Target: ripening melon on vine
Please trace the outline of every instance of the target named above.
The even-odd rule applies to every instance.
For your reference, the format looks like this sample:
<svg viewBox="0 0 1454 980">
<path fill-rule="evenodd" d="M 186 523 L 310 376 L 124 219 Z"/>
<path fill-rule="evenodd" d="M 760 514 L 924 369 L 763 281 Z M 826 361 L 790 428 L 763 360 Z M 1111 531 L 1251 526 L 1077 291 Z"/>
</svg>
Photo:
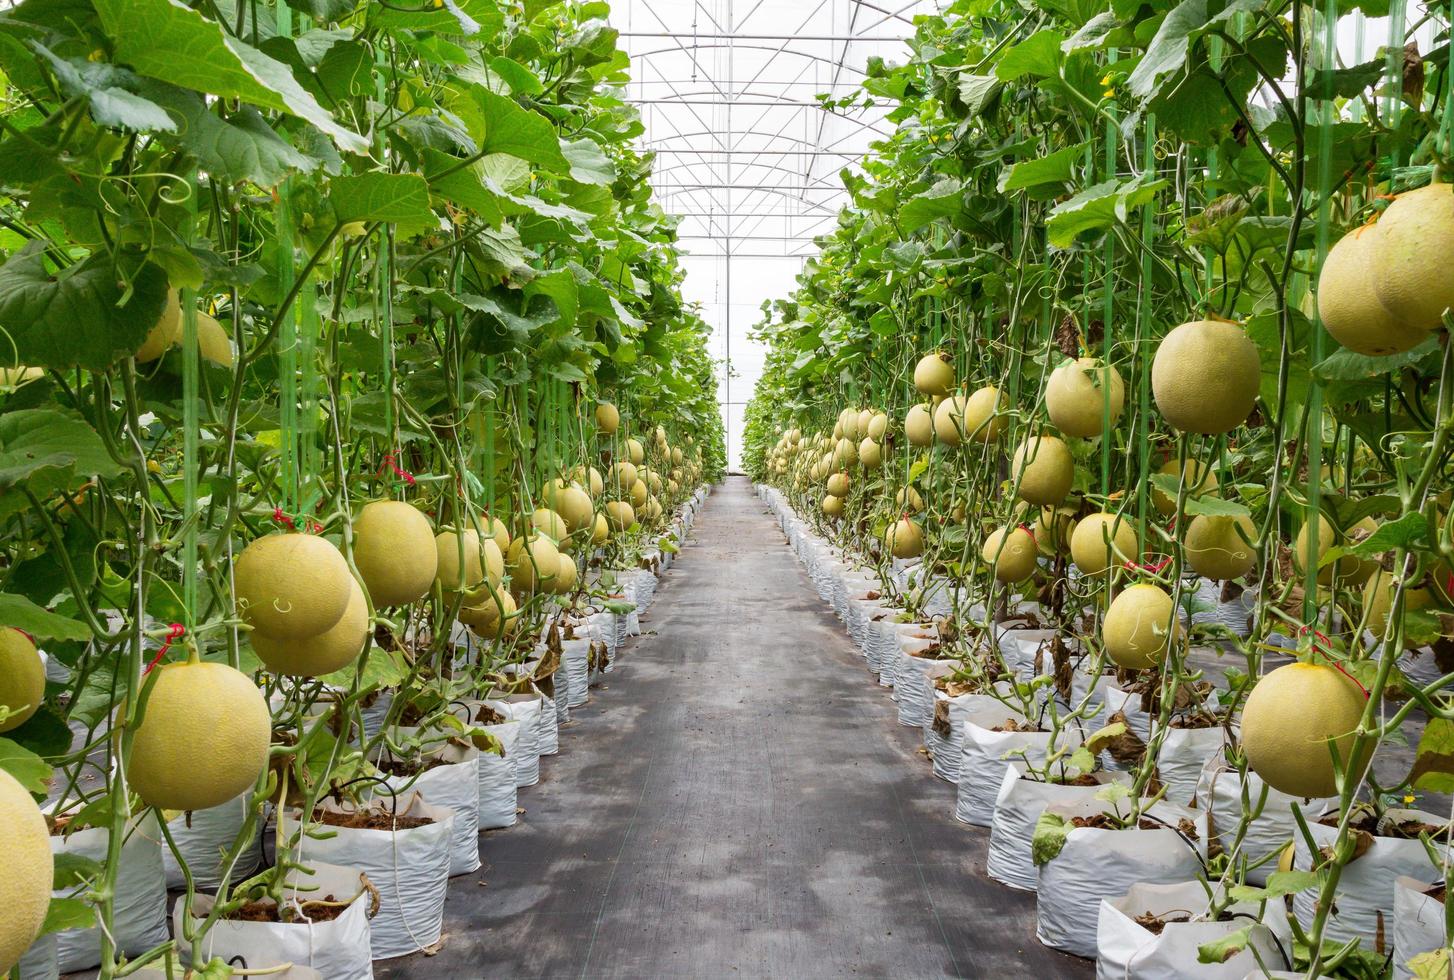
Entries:
<svg viewBox="0 0 1454 980">
<path fill-rule="evenodd" d="M 647 506 L 647 514 L 648 520 L 655 521 L 659 520 L 664 513 L 663 508 L 659 500 L 654 495 L 648 499 Z"/>
<path fill-rule="evenodd" d="M 1125 399 L 1124 384 L 1118 370 L 1095 357 L 1083 357 L 1076 360 L 1067 360 L 1053 370 L 1047 382 L 1045 394 L 1045 406 L 1050 420 L 1064 435 L 1086 438 L 1102 435 L 1107 414 L 1113 426 L 1123 412 Z"/>
<path fill-rule="evenodd" d="M 889 420 L 887 414 L 881 411 L 874 411 L 867 425 L 867 437 L 881 444 L 887 432 Z"/>
<path fill-rule="evenodd" d="M 935 432 L 934 420 L 928 404 L 919 403 L 911 406 L 906 415 L 904 425 L 905 433 L 910 445 L 920 448 L 925 448 L 933 444 Z"/>
<path fill-rule="evenodd" d="M 923 553 L 924 543 L 922 531 L 917 523 L 906 517 L 888 525 L 884 537 L 884 546 L 896 559 L 909 559 L 917 557 Z"/>
<path fill-rule="evenodd" d="M 622 491 L 629 492 L 630 488 L 639 478 L 636 466 L 627 461 L 622 461 L 615 464 L 613 474 L 617 488 Z"/>
<path fill-rule="evenodd" d="M 1257 556 L 1253 546 L 1257 533 L 1253 520 L 1247 515 L 1211 515 L 1203 514 L 1193 518 L 1187 527 L 1183 543 L 1185 559 L 1188 565 L 1201 576 L 1216 581 L 1237 579 L 1250 572 L 1255 565 Z"/>
<path fill-rule="evenodd" d="M 0 843 L 6 856 L 6 869 L 0 876 L 0 908 L 5 910 L 0 917 L 0 975 L 6 974 L 19 960 L 35 940 L 45 921 L 51 901 L 54 878 L 54 862 L 48 825 L 40 809 L 25 788 L 4 769 L 0 769 Z"/>
<path fill-rule="evenodd" d="M 636 521 L 634 509 L 628 501 L 609 501 L 605 506 L 605 513 L 611 530 L 619 532 L 629 529 Z"/>
<path fill-rule="evenodd" d="M 1343 346 L 1364 355 L 1383 356 L 1410 350 L 1428 337 L 1428 330 L 1402 320 L 1381 303 L 1374 288 L 1373 264 L 1375 256 L 1382 244 L 1381 225 L 1371 225 L 1354 229 L 1342 237 L 1329 252 L 1320 271 L 1317 292 L 1317 310 L 1324 327 Z"/>
<path fill-rule="evenodd" d="M 1454 251 L 1454 184 L 1436 183 L 1398 195 L 1377 221 L 1378 245 L 1372 252 L 1371 270 L 1374 290 L 1379 302 L 1397 319 L 1417 329 L 1431 331 L 1441 327 L 1445 311 L 1454 306 L 1454 281 L 1443 264 Z"/>
<path fill-rule="evenodd" d="M 1167 459 L 1156 472 L 1161 475 L 1177 475 L 1180 471 L 1181 481 L 1185 486 L 1184 495 L 1187 500 L 1216 495 L 1219 485 L 1215 467 L 1194 459 L 1188 459 L 1183 467 L 1179 465 L 1176 459 Z M 1176 499 L 1174 495 L 1163 491 L 1153 483 L 1151 489 L 1151 501 L 1156 510 L 1164 517 L 1170 517 L 1176 511 Z"/>
<path fill-rule="evenodd" d="M 1157 347 L 1151 374 L 1152 393 L 1158 410 L 1171 426 L 1187 433 L 1217 434 L 1228 432 L 1244 423 L 1254 407 L 1261 383 L 1261 360 L 1255 345 L 1239 324 L 1210 320 L 1198 320 L 1184 323 L 1170 331 Z"/>
<path fill-rule="evenodd" d="M 594 413 L 597 427 L 602 434 L 613 435 L 618 431 L 620 419 L 619 412 L 614 404 L 607 402 L 597 403 Z"/>
<path fill-rule="evenodd" d="M 1259 679 L 1247 699 L 1242 715 L 1241 743 L 1250 767 L 1272 788 L 1296 797 L 1314 798 L 1331 797 L 1338 792 L 1333 759 L 1335 752 L 1347 774 L 1357 779 L 1368 761 L 1365 757 L 1360 764 L 1353 759 L 1354 732 L 1361 721 L 1366 703 L 1365 695 L 1351 678 L 1332 666 L 1298 662 L 1277 668 Z"/>
<path fill-rule="evenodd" d="M 966 398 L 962 395 L 955 395 L 942 399 L 933 411 L 933 432 L 935 440 L 951 447 L 961 446 L 964 439 Z"/>
<path fill-rule="evenodd" d="M 645 450 L 641 442 L 634 438 L 627 438 L 624 445 L 627 460 L 631 463 L 639 467 L 644 463 L 645 457 Z"/>
<path fill-rule="evenodd" d="M 592 534 L 592 544 L 598 546 L 605 544 L 609 539 L 610 533 L 610 529 L 608 521 L 604 513 L 599 512 L 594 515 Z"/>
<path fill-rule="evenodd" d="M 401 501 L 380 500 L 364 505 L 353 525 L 354 538 L 353 553 L 355 564 L 376 607 L 400 606 L 413 602 L 427 595 L 437 575 L 438 561 L 434 532 L 428 518 L 414 507 Z"/>
<path fill-rule="evenodd" d="M 552 541 L 545 535 L 537 532 L 529 536 L 528 540 L 523 537 L 515 540 L 506 559 L 513 585 L 521 592 L 532 592 L 548 586 L 558 573 L 560 565 L 560 552 Z"/>
<path fill-rule="evenodd" d="M 860 464 L 866 469 L 871 470 L 876 469 L 882 464 L 882 452 L 880 446 L 872 438 L 865 436 L 859 445 L 857 453 Z"/>
<path fill-rule="evenodd" d="M 275 639 L 302 639 L 317 636 L 333 626 L 342 616 L 349 601 L 353 575 L 339 550 L 323 538 L 308 534 L 291 532 L 267 535 L 248 544 L 234 562 L 234 596 L 240 616 L 256 631 Z"/>
<path fill-rule="evenodd" d="M 996 441 L 1008 426 L 1008 417 L 1000 413 L 1008 408 L 1008 400 L 995 386 L 982 386 L 967 397 L 959 395 L 944 400 L 934 412 L 934 432 L 938 440 L 952 446 L 957 446 L 966 441 L 972 443 L 990 443 Z"/>
<path fill-rule="evenodd" d="M 1099 511 L 1080 520 L 1071 536 L 1070 547 L 1072 560 L 1081 573 L 1087 575 L 1099 574 L 1112 567 L 1136 560 L 1139 550 L 1135 527 L 1130 518 L 1122 515 Z"/>
<path fill-rule="evenodd" d="M 926 395 L 945 396 L 954 387 L 956 379 L 952 359 L 945 352 L 934 352 L 924 356 L 917 362 L 913 374 L 913 384 L 918 391 Z"/>
<path fill-rule="evenodd" d="M 192 811 L 218 807 L 253 787 L 267 763 L 271 732 L 271 715 L 264 695 L 247 676 L 225 664 L 192 660 L 159 666 L 145 703 L 143 718 L 133 733 L 127 776 L 130 785 L 146 803 L 163 810 Z"/>
<path fill-rule="evenodd" d="M 860 437 L 859 430 L 859 411 L 848 407 L 841 413 L 842 437 L 852 443 L 856 443 Z"/>
<path fill-rule="evenodd" d="M 830 475 L 827 480 L 826 485 L 827 492 L 831 495 L 841 498 L 846 497 L 850 490 L 850 481 L 847 472 L 838 472 Z"/>
<path fill-rule="evenodd" d="M 1075 507 L 1041 506 L 1038 511 L 1034 527 L 1034 538 L 1041 553 L 1049 557 L 1059 553 L 1068 553 L 1071 537 L 1077 524 Z"/>
<path fill-rule="evenodd" d="M 440 532 L 434 538 L 437 558 L 436 580 L 445 591 L 466 591 L 478 588 L 486 579 L 488 573 L 491 582 L 497 582 L 503 577 L 503 560 L 493 538 L 482 539 L 476 530 L 469 528 L 461 533 L 449 528 Z"/>
<path fill-rule="evenodd" d="M 32 640 L 23 631 L 10 627 L 0 627 L 0 707 L 10 712 L 0 723 L 0 733 L 10 731 L 25 723 L 39 708 L 44 696 L 45 678 L 43 661 Z"/>
<path fill-rule="evenodd" d="M 369 632 L 368 604 L 363 591 L 355 581 L 352 586 L 349 602 L 342 617 L 335 625 L 318 636 L 304 639 L 274 639 L 255 631 L 249 636 L 253 649 L 266 668 L 274 674 L 291 676 L 318 677 L 341 669 L 354 661 L 361 653 Z M 430 551 L 434 551 L 432 537 Z"/>
<path fill-rule="evenodd" d="M 684 460 L 684 456 L 681 449 L 677 447 L 673 447 L 670 452 L 670 457 L 671 461 L 674 466 L 681 466 Z"/>
<path fill-rule="evenodd" d="M 1032 535 L 1023 528 L 1015 526 L 993 530 L 986 538 L 981 549 L 981 559 L 992 568 L 995 578 L 1002 583 L 1009 584 L 1020 582 L 1030 577 L 1037 567 L 1037 545 Z"/>
<path fill-rule="evenodd" d="M 1366 517 L 1341 534 L 1321 512 L 1317 519 L 1316 531 L 1317 543 L 1316 558 L 1310 563 L 1318 569 L 1316 579 L 1319 585 L 1333 585 L 1335 573 L 1339 584 L 1349 587 L 1362 586 L 1379 567 L 1376 558 L 1363 559 L 1346 553 L 1324 565 L 1322 560 L 1335 545 L 1351 548 L 1377 530 L 1378 524 L 1372 517 Z M 1313 524 L 1310 520 L 1301 527 L 1292 546 L 1292 556 L 1295 570 L 1301 575 L 1307 570 L 1312 549 Z"/>
<path fill-rule="evenodd" d="M 836 443 L 833 454 L 833 468 L 844 468 L 852 466 L 858 462 L 857 447 L 856 443 L 845 436 Z"/>
<path fill-rule="evenodd" d="M 566 595 L 574 590 L 578 581 L 578 569 L 573 557 L 563 552 L 559 554 L 557 574 L 549 584 L 549 590 L 555 594 Z"/>
<path fill-rule="evenodd" d="M 924 508 L 924 502 L 918 491 L 913 486 L 905 486 L 898 491 L 895 497 L 895 506 L 900 512 L 912 515 L 921 512 Z"/>
<path fill-rule="evenodd" d="M 833 517 L 838 517 L 843 513 L 844 507 L 844 498 L 830 493 L 825 495 L 822 500 L 820 505 L 823 512 L 826 516 Z"/>
<path fill-rule="evenodd" d="M 649 495 L 649 491 L 644 481 L 639 479 L 630 486 L 628 493 L 633 507 L 639 510 L 646 506 Z"/>
<path fill-rule="evenodd" d="M 1139 670 L 1157 666 L 1163 661 L 1170 647 L 1180 639 L 1182 631 L 1171 596 L 1160 585 L 1141 583 L 1129 587 L 1118 594 L 1109 605 L 1102 623 L 1102 643 L 1107 656 L 1120 667 Z"/>
<path fill-rule="evenodd" d="M 1365 627 L 1380 640 L 1385 634 L 1392 609 L 1396 580 L 1391 573 L 1379 566 L 1364 584 L 1363 605 Z M 1406 584 L 1403 591 L 1404 613 L 1436 607 L 1440 603 L 1435 589 L 1427 585 Z"/>
<path fill-rule="evenodd" d="M 182 340 L 182 327 L 179 289 L 169 288 L 163 310 L 158 320 L 145 337 L 142 345 L 133 355 L 137 363 L 146 363 L 155 360 Z"/>
<path fill-rule="evenodd" d="M 499 589 L 492 593 L 484 589 L 477 603 L 461 608 L 458 616 L 459 620 L 479 635 L 491 638 L 498 638 L 508 633 L 514 622 L 511 618 L 515 615 L 517 607 L 512 595 L 507 590 Z"/>
<path fill-rule="evenodd" d="M 644 478 L 647 485 L 652 494 L 658 494 L 662 492 L 664 484 L 660 475 L 653 470 L 648 470 L 645 474 Z"/>
<path fill-rule="evenodd" d="M 1019 498 L 1031 504 L 1050 505 L 1061 503 L 1069 493 L 1074 481 L 1074 460 L 1064 441 L 1053 436 L 1039 436 L 1026 439 L 1014 451 L 1010 470 Z"/>
<path fill-rule="evenodd" d="M 873 409 L 865 408 L 860 410 L 858 414 L 856 427 L 858 436 L 860 440 L 869 436 L 869 428 L 873 420 L 874 414 Z"/>
<path fill-rule="evenodd" d="M 552 487 L 546 495 L 547 504 L 563 519 L 569 534 L 573 535 L 591 526 L 594 513 L 594 507 L 591 497 L 578 485 L 573 484 L 562 487 Z"/>
</svg>

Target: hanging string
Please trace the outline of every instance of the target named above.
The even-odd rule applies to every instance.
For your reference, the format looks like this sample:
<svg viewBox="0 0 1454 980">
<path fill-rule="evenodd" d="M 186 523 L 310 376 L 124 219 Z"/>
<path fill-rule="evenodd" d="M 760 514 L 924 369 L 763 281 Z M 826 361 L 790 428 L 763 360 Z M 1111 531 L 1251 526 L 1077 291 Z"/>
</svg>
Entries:
<svg viewBox="0 0 1454 980">
<path fill-rule="evenodd" d="M 1360 681 L 1345 669 L 1341 660 L 1332 654 L 1332 639 L 1326 634 L 1312 626 L 1304 625 L 1299 628 L 1299 637 L 1311 635 L 1310 650 L 1324 659 L 1333 667 L 1356 685 L 1366 699 L 1369 697 L 1369 691 Z"/>
<path fill-rule="evenodd" d="M 174 642 L 181 639 L 187 632 L 186 628 L 180 623 L 173 623 L 169 625 L 168 631 L 161 646 L 150 662 L 143 668 L 143 676 L 150 673 L 163 659 Z"/>
</svg>

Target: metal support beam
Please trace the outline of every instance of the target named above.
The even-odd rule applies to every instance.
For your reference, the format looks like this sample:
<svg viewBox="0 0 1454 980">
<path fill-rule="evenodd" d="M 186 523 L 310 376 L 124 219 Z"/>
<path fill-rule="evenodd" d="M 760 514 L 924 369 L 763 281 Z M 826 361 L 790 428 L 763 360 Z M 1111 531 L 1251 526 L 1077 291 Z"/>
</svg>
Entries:
<svg viewBox="0 0 1454 980">
<path fill-rule="evenodd" d="M 879 43 L 891 43 L 906 44 L 913 38 L 904 36 L 831 35 L 791 34 L 692 34 L 693 40 L 722 41 L 796 41 Z M 621 31 L 619 37 L 662 38 L 679 38 L 683 36 L 681 32 L 659 32 Z"/>
</svg>

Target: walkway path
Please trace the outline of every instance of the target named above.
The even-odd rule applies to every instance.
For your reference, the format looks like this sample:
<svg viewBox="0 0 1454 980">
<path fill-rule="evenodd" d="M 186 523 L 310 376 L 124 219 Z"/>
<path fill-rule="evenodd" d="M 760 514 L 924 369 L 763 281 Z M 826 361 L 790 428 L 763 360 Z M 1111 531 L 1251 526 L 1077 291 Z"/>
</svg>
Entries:
<svg viewBox="0 0 1454 980">
<path fill-rule="evenodd" d="M 688 546 L 665 578 L 643 627 L 648 632 L 561 732 L 559 756 L 542 760 L 542 783 L 521 793 L 522 823 L 481 836 L 482 871 L 451 882 L 442 952 L 379 964 L 378 976 L 392 978 L 653 977 L 943 977 L 1050 980 L 1091 976 L 1090 964 L 1046 950 L 1034 940 L 1034 896 L 1000 886 L 983 875 L 987 832 L 957 823 L 952 815 L 956 787 L 932 777 L 917 730 L 898 726 L 894 704 L 867 671 L 844 629 L 813 590 L 776 525 L 744 478 L 730 478 L 708 501 Z"/>
</svg>

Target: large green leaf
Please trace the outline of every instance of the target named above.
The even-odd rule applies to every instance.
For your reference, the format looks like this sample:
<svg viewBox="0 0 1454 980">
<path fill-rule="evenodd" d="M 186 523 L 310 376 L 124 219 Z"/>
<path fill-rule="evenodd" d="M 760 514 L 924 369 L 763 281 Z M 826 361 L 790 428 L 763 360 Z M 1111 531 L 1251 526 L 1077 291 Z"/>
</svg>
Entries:
<svg viewBox="0 0 1454 980">
<path fill-rule="evenodd" d="M 437 222 L 430 207 L 429 186 L 424 178 L 415 174 L 367 173 L 336 178 L 329 183 L 329 199 L 340 223 L 361 222 L 384 222 L 398 225 L 405 229 L 429 228 Z"/>
<path fill-rule="evenodd" d="M 28 792 L 39 795 L 47 793 L 52 768 L 39 756 L 10 739 L 0 735 L 0 771 L 5 771 L 15 778 Z"/>
<path fill-rule="evenodd" d="M 32 42 L 32 47 L 50 66 L 62 88 L 68 95 L 86 98 L 93 119 L 102 126 L 141 132 L 172 132 L 177 128 L 170 116 L 158 105 L 135 92 L 139 80 L 131 72 L 108 63 L 58 57 L 38 42 Z"/>
<path fill-rule="evenodd" d="M 1083 161 L 1087 144 L 1082 143 L 1064 148 L 1041 157 L 1016 163 L 1002 174 L 998 188 L 1001 192 L 1046 186 L 1048 191 L 1057 190 L 1074 179 L 1076 164 Z"/>
<path fill-rule="evenodd" d="M 245 105 L 225 114 L 217 107 L 209 107 L 203 98 L 193 92 L 150 80 L 141 89 L 181 120 L 179 142 L 196 157 L 202 170 L 231 182 L 250 181 L 264 188 L 274 187 L 292 172 L 311 172 L 319 167 L 321 161 L 300 151 L 274 131 L 255 108 Z"/>
<path fill-rule="evenodd" d="M 47 267 L 41 243 L 34 241 L 0 267 L 0 326 L 14 346 L 13 357 L 6 341 L 0 339 L 0 362 L 61 369 L 80 367 L 101 371 L 137 350 L 160 317 L 166 301 L 167 283 L 165 272 L 150 263 L 142 264 L 132 280 L 130 293 L 120 281 L 109 256 L 99 252 L 80 263 L 53 274 Z"/>
<path fill-rule="evenodd" d="M 121 469 L 107 452 L 96 432 L 83 420 L 52 409 L 28 409 L 0 414 L 0 489 L 9 489 L 25 484 L 38 498 L 75 485 L 92 476 L 112 476 Z M 19 493 L 11 493 L 3 511 L 9 512 L 10 506 L 23 507 L 25 502 Z"/>
<path fill-rule="evenodd" d="M 85 625 L 75 620 L 52 613 L 22 596 L 0 592 L 0 624 L 22 630 L 40 640 L 81 641 L 91 639 L 91 632 Z"/>
<path fill-rule="evenodd" d="M 525 109 L 513 100 L 479 88 L 474 91 L 483 119 L 485 131 L 481 146 L 482 152 L 507 154 L 547 168 L 559 174 L 568 174 L 572 165 L 562 153 L 561 142 L 552 123 L 542 115 Z"/>
<path fill-rule="evenodd" d="M 1061 46 L 1065 39 L 1064 35 L 1052 30 L 1044 29 L 1037 32 L 1024 41 L 1005 50 L 996 64 L 995 73 L 997 78 L 1004 81 L 1013 81 L 1024 76 L 1055 77 L 1059 72 L 1059 66 L 1063 58 Z"/>
<path fill-rule="evenodd" d="M 915 196 L 905 203 L 899 214 L 899 223 L 905 232 L 911 232 L 937 219 L 959 214 L 963 209 L 962 185 L 957 179 L 945 178 L 927 190 Z"/>
<path fill-rule="evenodd" d="M 1051 212 L 1046 224 L 1047 240 L 1056 247 L 1067 247 L 1083 232 L 1106 229 L 1119 221 L 1125 221 L 1131 210 L 1149 203 L 1167 182 L 1161 179 L 1151 179 L 1147 174 L 1123 181 L 1110 180 L 1090 187 L 1055 207 Z"/>
<path fill-rule="evenodd" d="M 221 25 L 177 0 L 93 0 L 106 32 L 114 40 L 118 59 L 140 73 L 170 83 L 304 118 L 329 136 L 343 151 L 365 153 L 369 145 L 362 136 L 339 125 L 333 118 L 299 83 L 287 66 L 225 32 Z"/>
</svg>

